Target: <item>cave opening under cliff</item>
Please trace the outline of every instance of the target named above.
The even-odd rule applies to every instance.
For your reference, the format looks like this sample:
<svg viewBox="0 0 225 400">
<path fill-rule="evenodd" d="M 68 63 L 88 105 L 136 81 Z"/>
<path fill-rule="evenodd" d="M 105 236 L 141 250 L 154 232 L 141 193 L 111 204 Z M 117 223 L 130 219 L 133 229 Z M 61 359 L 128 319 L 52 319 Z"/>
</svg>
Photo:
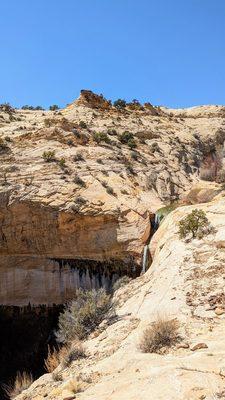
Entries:
<svg viewBox="0 0 225 400">
<path fill-rule="evenodd" d="M 61 289 L 64 290 L 60 304 L 18 306 L 0 305 L 0 324 L 1 328 L 0 337 L 0 399 L 8 400 L 8 396 L 4 391 L 4 385 L 8 385 L 13 382 L 18 372 L 24 372 L 31 373 L 34 379 L 36 379 L 46 372 L 44 365 L 44 361 L 47 357 L 49 348 L 57 347 L 57 343 L 55 337 L 54 332 L 57 328 L 59 314 L 63 309 L 66 302 L 72 299 L 77 288 L 81 288 L 85 290 L 96 289 L 103 287 L 108 293 L 112 292 L 113 284 L 122 276 L 127 275 L 134 278 L 140 275 L 141 268 L 132 262 L 127 264 L 116 261 L 105 262 L 70 259 L 50 259 L 60 272 L 63 281 L 64 269 L 71 270 L 74 278 L 69 280 L 73 291 L 66 291 L 66 286 L 62 285 Z"/>
<path fill-rule="evenodd" d="M 63 305 L 54 305 L 50 307 L 43 305 L 36 307 L 29 305 L 25 307 L 11 306 L 0 306 L 0 324 L 1 328 L 0 339 L 0 399 L 9 399 L 4 390 L 4 385 L 10 385 L 15 379 L 17 372 L 24 372 L 31 373 L 35 379 L 39 377 L 46 372 L 44 368 L 44 361 L 48 353 L 48 347 L 52 348 L 57 345 L 54 335 L 54 331 L 57 326 L 59 313 L 63 310 Z"/>
</svg>

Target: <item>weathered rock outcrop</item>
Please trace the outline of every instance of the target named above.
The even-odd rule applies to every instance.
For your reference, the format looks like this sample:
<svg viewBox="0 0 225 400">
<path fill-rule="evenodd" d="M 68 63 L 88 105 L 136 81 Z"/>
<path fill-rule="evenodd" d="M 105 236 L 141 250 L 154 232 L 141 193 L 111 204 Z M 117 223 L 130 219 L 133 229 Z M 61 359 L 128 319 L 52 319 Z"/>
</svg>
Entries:
<svg viewBox="0 0 225 400">
<path fill-rule="evenodd" d="M 89 358 L 73 362 L 71 366 L 62 370 L 61 381 L 54 381 L 51 374 L 46 374 L 33 384 L 28 391 L 19 396 L 18 400 L 29 398 L 39 400 L 46 398 L 50 400 L 61 400 L 73 396 L 73 383 L 79 381 L 81 385 L 81 392 L 76 394 L 76 398 L 83 400 L 97 399 L 102 400 L 152 399 L 195 400 L 204 399 L 209 400 L 223 398 L 224 389 L 225 361 L 224 325 L 225 311 L 224 281 L 225 273 L 225 202 L 223 197 L 211 203 L 202 204 L 197 207 L 205 210 L 208 218 L 216 231 L 202 239 L 188 242 L 179 239 L 177 222 L 196 206 L 190 206 L 179 208 L 170 214 L 161 225 L 157 233 L 158 241 L 152 266 L 147 273 L 116 292 L 115 297 L 118 303 L 117 310 L 119 318 L 110 325 L 103 323 L 98 331 L 85 344 Z M 183 339 L 166 354 L 143 354 L 138 347 L 144 329 L 156 320 L 159 316 L 179 320 L 179 334 Z"/>
<path fill-rule="evenodd" d="M 15 110 L 3 107 L 0 111 L 0 155 L 1 163 L 0 186 L 0 280 L 1 284 L 0 303 L 17 305 L 61 302 L 70 297 L 75 286 L 81 282 L 77 276 L 80 261 L 86 262 L 89 271 L 82 279 L 82 285 L 94 286 L 99 284 L 98 278 L 89 275 L 98 263 L 104 271 L 104 263 L 112 266 L 110 278 L 104 277 L 107 286 L 115 271 L 112 264 L 119 263 L 126 271 L 129 266 L 140 268 L 143 249 L 149 238 L 151 230 L 150 218 L 158 208 L 179 198 L 199 180 L 199 170 L 204 157 L 223 145 L 224 119 L 224 107 L 200 107 L 184 110 L 173 110 L 151 106 L 117 109 L 101 96 L 96 95 L 89 91 L 82 91 L 80 98 L 62 111 Z M 129 135 L 124 138 L 122 134 L 128 131 Z"/>
</svg>

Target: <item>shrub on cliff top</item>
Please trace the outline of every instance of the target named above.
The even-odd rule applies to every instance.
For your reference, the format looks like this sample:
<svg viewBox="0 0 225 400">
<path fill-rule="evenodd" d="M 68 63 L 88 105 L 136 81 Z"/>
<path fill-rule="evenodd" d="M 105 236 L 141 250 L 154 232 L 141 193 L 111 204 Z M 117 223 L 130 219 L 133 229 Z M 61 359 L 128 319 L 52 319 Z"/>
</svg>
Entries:
<svg viewBox="0 0 225 400">
<path fill-rule="evenodd" d="M 122 99 L 117 99 L 119 100 L 114 101 L 113 105 L 118 109 L 124 109 L 126 106 L 126 101 Z"/>
<path fill-rule="evenodd" d="M 69 343 L 76 339 L 83 339 L 89 335 L 100 323 L 104 319 L 111 308 L 112 307 L 111 302 L 110 295 L 107 295 L 104 289 L 94 290 L 88 291 L 84 291 L 80 289 L 76 293 L 76 297 L 65 309 L 59 316 L 58 330 L 56 334 L 57 341 L 61 343 Z"/>
<path fill-rule="evenodd" d="M 206 216 L 206 213 L 202 210 L 198 209 L 194 209 L 193 211 L 180 221 L 179 222 L 179 232 L 180 238 L 184 238 L 190 235 L 194 238 L 198 237 L 199 238 L 203 237 L 206 234 L 211 230 L 210 224 Z"/>
<path fill-rule="evenodd" d="M 50 111 L 54 111 L 59 110 L 59 106 L 54 104 L 55 105 L 51 105 L 49 108 Z"/>
</svg>

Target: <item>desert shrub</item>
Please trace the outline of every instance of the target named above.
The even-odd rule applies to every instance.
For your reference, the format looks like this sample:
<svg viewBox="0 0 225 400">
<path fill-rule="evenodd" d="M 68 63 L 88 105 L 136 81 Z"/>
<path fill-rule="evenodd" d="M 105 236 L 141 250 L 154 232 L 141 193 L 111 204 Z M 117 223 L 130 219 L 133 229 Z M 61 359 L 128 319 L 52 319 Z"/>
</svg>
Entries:
<svg viewBox="0 0 225 400">
<path fill-rule="evenodd" d="M 82 204 L 86 204 L 87 200 L 85 199 L 81 196 L 77 196 L 74 201 L 75 201 L 75 203 L 82 205 Z"/>
<path fill-rule="evenodd" d="M 71 130 L 74 135 L 79 138 L 81 134 L 80 133 L 76 128 L 72 128 Z"/>
<path fill-rule="evenodd" d="M 115 195 L 115 193 L 112 187 L 108 186 L 106 189 L 106 192 L 110 195 Z"/>
<path fill-rule="evenodd" d="M 84 349 L 81 343 L 79 342 L 74 343 L 76 344 L 68 345 L 64 345 L 60 348 L 56 348 L 50 349 L 50 347 L 48 347 L 48 353 L 47 357 L 44 362 L 44 366 L 46 371 L 50 373 L 52 373 L 61 363 L 63 368 L 70 366 L 73 361 L 86 357 L 86 354 Z"/>
<path fill-rule="evenodd" d="M 128 131 L 126 131 L 122 133 L 119 137 L 120 142 L 124 144 L 128 144 L 129 141 L 134 140 L 134 137 L 132 133 Z"/>
<path fill-rule="evenodd" d="M 21 373 L 19 371 L 16 376 L 15 380 L 12 384 L 6 385 L 3 386 L 4 390 L 7 395 L 11 400 L 15 398 L 25 390 L 28 389 L 33 382 L 33 380 L 32 375 L 25 372 Z"/>
<path fill-rule="evenodd" d="M 123 276 L 118 279 L 117 280 L 114 284 L 113 286 L 113 290 L 114 292 L 120 288 L 128 284 L 132 279 L 132 278 L 126 275 Z"/>
<path fill-rule="evenodd" d="M 42 158 L 45 159 L 43 160 L 47 162 L 51 162 L 55 161 L 55 152 L 54 150 L 52 151 L 44 151 L 42 155 Z"/>
<path fill-rule="evenodd" d="M 137 147 L 136 143 L 134 139 L 130 139 L 127 143 L 128 147 L 131 149 L 133 149 Z"/>
<path fill-rule="evenodd" d="M 54 371 L 59 365 L 62 361 L 68 352 L 69 347 L 65 345 L 59 349 L 55 348 L 51 349 L 52 348 L 48 347 L 48 353 L 47 357 L 44 361 L 44 366 L 46 371 L 50 373 Z"/>
<path fill-rule="evenodd" d="M 74 379 L 70 381 L 69 382 L 67 386 L 68 390 L 74 394 L 76 394 L 82 391 L 83 389 L 83 387 L 82 382 L 79 381 L 75 379 Z"/>
<path fill-rule="evenodd" d="M 80 186 L 85 187 L 86 185 L 84 181 L 83 182 L 82 178 L 80 178 L 77 174 L 74 178 L 74 183 Z"/>
<path fill-rule="evenodd" d="M 108 138 L 108 134 L 104 132 L 96 132 L 93 134 L 93 138 L 95 142 L 99 144 L 99 143 L 104 142 L 108 144 L 111 142 L 109 136 Z"/>
<path fill-rule="evenodd" d="M 67 305 L 65 309 L 59 316 L 58 329 L 56 333 L 56 337 L 59 343 L 69 343 L 76 339 L 83 339 L 89 335 L 101 322 L 107 315 L 112 306 L 110 296 L 106 294 L 104 289 L 85 291 L 79 289 L 76 293 L 76 297 L 71 303 Z"/>
<path fill-rule="evenodd" d="M 121 193 L 125 195 L 129 195 L 128 191 L 126 189 L 122 189 L 121 192 Z"/>
<path fill-rule="evenodd" d="M 63 377 L 62 372 L 57 371 L 53 371 L 52 373 L 52 377 L 54 381 L 59 382 L 63 381 Z"/>
<path fill-rule="evenodd" d="M 47 128 L 51 127 L 51 126 L 56 124 L 58 122 L 53 118 L 45 118 L 44 120 L 44 124 Z"/>
<path fill-rule="evenodd" d="M 204 234 L 209 233 L 210 225 L 210 224 L 206 216 L 206 213 L 202 210 L 198 209 L 194 209 L 194 210 L 180 221 L 179 222 L 179 232 L 180 238 L 184 238 L 190 235 L 194 238 L 198 237 L 202 237 Z"/>
<path fill-rule="evenodd" d="M 80 127 L 84 129 L 88 128 L 87 127 L 87 125 L 84 121 L 80 121 L 79 124 Z"/>
<path fill-rule="evenodd" d="M 124 109 L 126 106 L 126 101 L 122 99 L 116 99 L 118 100 L 114 101 L 113 105 L 118 109 Z"/>
<path fill-rule="evenodd" d="M 8 149 L 8 145 L 7 144 L 3 138 L 0 138 L 0 151 L 3 151 Z"/>
<path fill-rule="evenodd" d="M 33 106 L 25 105 L 20 108 L 23 110 L 34 110 L 34 107 Z"/>
<path fill-rule="evenodd" d="M 82 153 L 81 152 L 77 152 L 74 156 L 73 160 L 76 162 L 79 161 L 84 161 L 84 158 Z"/>
<path fill-rule="evenodd" d="M 86 357 L 86 353 L 84 349 L 84 348 L 80 342 L 78 342 L 74 344 L 68 349 L 68 351 L 64 357 L 62 362 L 62 366 L 67 368 L 68 367 L 70 366 L 72 362 L 82 358 L 84 358 Z"/>
<path fill-rule="evenodd" d="M 66 164 L 65 158 L 63 156 L 61 159 L 60 157 L 59 164 L 61 168 L 64 168 Z"/>
<path fill-rule="evenodd" d="M 74 145 L 74 143 L 72 139 L 68 139 L 67 141 L 67 145 L 72 146 Z"/>
<path fill-rule="evenodd" d="M 3 103 L 1 104 L 0 105 L 0 110 L 5 111 L 3 112 L 9 113 L 9 114 L 14 112 L 16 110 L 9 104 L 11 103 Z"/>
<path fill-rule="evenodd" d="M 145 353 L 161 353 L 163 349 L 173 346 L 179 339 L 178 330 L 179 325 L 178 325 L 177 321 L 173 320 L 168 320 L 159 318 L 151 327 L 147 328 L 144 332 L 139 345 L 141 351 Z"/>
<path fill-rule="evenodd" d="M 138 153 L 134 151 L 132 151 L 131 154 L 131 158 L 136 161 L 137 159 L 138 161 Z"/>
<path fill-rule="evenodd" d="M 28 110 L 32 111 L 39 110 L 44 111 L 44 108 L 41 106 L 37 106 L 25 105 L 20 109 L 24 110 Z"/>
<path fill-rule="evenodd" d="M 54 104 L 55 105 L 51 105 L 49 108 L 50 111 L 54 111 L 59 110 L 59 106 Z"/>
<path fill-rule="evenodd" d="M 107 188 L 108 187 L 108 183 L 105 181 L 103 181 L 101 182 L 103 187 Z"/>
<path fill-rule="evenodd" d="M 130 162 L 127 161 L 125 164 L 127 172 L 132 175 L 134 175 L 134 173 L 135 173 L 133 168 Z"/>
</svg>

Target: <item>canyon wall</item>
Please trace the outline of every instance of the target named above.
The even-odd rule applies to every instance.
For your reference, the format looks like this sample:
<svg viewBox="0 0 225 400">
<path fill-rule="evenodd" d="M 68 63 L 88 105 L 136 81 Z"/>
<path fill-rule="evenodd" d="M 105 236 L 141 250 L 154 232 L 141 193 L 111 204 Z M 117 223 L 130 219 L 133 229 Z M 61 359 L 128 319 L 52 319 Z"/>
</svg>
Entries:
<svg viewBox="0 0 225 400">
<path fill-rule="evenodd" d="M 148 103 L 144 105 L 130 104 L 120 110 L 105 99 L 88 91 L 82 91 L 79 99 L 60 111 L 17 110 L 0 107 L 0 158 L 1 162 L 0 181 L 0 304 L 8 305 L 45 304 L 59 304 L 72 297 L 77 287 L 110 287 L 118 276 L 125 274 L 137 276 L 140 272 L 143 250 L 151 234 L 151 219 L 158 208 L 179 200 L 199 179 L 200 168 L 210 154 L 215 154 L 218 148 L 222 148 L 225 135 L 225 107 L 210 106 L 181 110 L 173 110 L 161 107 L 155 107 Z"/>
</svg>

